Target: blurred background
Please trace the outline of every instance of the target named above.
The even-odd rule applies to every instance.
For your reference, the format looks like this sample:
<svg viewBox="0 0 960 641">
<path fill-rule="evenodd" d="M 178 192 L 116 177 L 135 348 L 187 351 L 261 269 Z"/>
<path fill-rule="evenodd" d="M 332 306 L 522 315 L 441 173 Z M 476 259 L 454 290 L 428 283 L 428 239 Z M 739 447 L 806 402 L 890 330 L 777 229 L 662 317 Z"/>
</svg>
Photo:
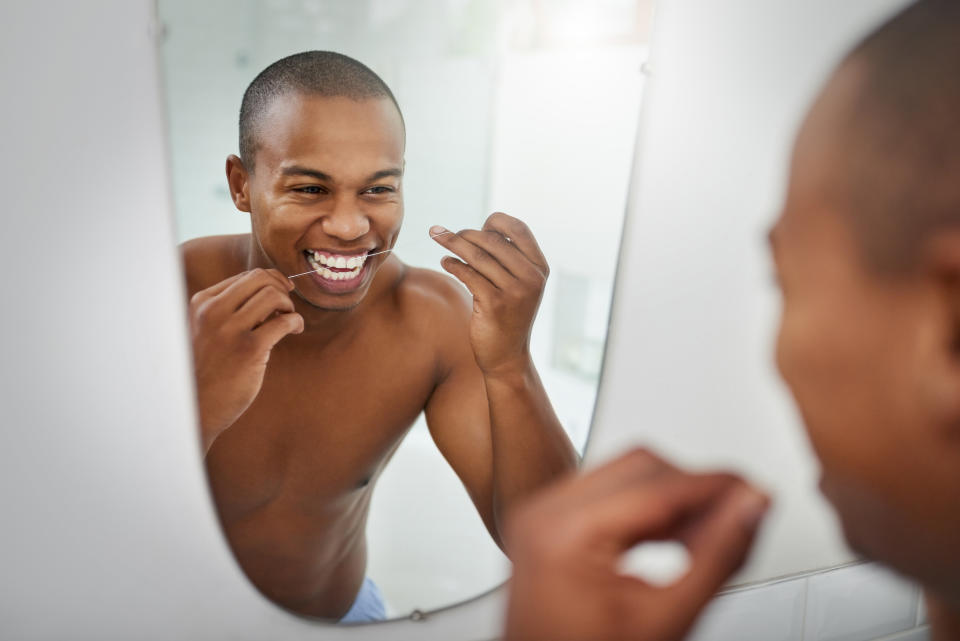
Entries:
<svg viewBox="0 0 960 641">
<path fill-rule="evenodd" d="M 335 50 L 358 59 L 379 74 L 396 94 L 407 124 L 405 219 L 396 254 L 408 264 L 438 269 L 442 251 L 427 236 L 428 227 L 437 223 L 452 229 L 479 227 L 491 212 L 504 211 L 528 223 L 553 269 L 533 332 L 533 356 L 559 418 L 581 453 L 587 441 L 603 351 L 634 148 L 653 5 L 652 0 L 259 0 L 160 0 L 159 7 L 178 240 L 217 234 L 249 232 L 249 217 L 232 206 L 224 174 L 225 156 L 237 152 L 237 119 L 242 93 L 257 73 L 280 57 L 309 49 Z M 436 450 L 421 417 L 385 471 L 375 491 L 368 532 L 370 548 L 369 575 L 382 587 L 392 617 L 454 604 L 497 586 L 508 574 L 507 561 L 489 537 L 459 481 Z"/>
</svg>

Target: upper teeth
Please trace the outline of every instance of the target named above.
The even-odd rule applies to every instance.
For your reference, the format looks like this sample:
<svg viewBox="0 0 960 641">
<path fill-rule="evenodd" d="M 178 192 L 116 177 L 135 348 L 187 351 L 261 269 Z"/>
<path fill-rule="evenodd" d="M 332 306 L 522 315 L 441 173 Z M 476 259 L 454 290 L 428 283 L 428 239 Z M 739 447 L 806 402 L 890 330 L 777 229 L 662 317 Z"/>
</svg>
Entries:
<svg viewBox="0 0 960 641">
<path fill-rule="evenodd" d="M 312 250 L 307 253 L 308 260 L 316 272 L 326 280 L 351 280 L 359 276 L 361 268 L 367 258 L 367 254 L 349 256 L 326 254 Z M 328 268 L 343 269 L 350 269 L 350 272 L 335 272 Z"/>
<path fill-rule="evenodd" d="M 321 265 L 342 269 L 354 269 L 363 265 L 365 262 L 367 255 L 365 254 L 349 256 L 326 254 L 314 250 L 311 252 L 314 260 Z"/>
</svg>

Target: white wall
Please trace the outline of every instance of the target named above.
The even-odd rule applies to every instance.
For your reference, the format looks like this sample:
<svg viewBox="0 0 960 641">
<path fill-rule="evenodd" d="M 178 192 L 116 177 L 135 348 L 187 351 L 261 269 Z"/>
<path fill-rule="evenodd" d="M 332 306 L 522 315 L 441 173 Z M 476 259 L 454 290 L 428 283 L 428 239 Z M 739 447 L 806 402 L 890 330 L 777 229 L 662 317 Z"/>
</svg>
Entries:
<svg viewBox="0 0 960 641">
<path fill-rule="evenodd" d="M 780 306 L 765 245 L 765 233 L 777 215 L 784 192 L 788 157 L 795 129 L 829 71 L 864 32 L 905 2 L 901 0 L 806 0 L 802 2 L 761 0 L 666 0 L 660 5 L 639 140 L 639 154 L 624 239 L 604 369 L 588 458 L 593 463 L 629 444 L 646 444 L 689 466 L 728 466 L 741 471 L 774 492 L 776 503 L 751 562 L 734 582 L 744 583 L 832 565 L 853 558 L 841 540 L 833 514 L 816 489 L 817 469 L 791 401 L 773 366 L 773 339 Z"/>
</svg>

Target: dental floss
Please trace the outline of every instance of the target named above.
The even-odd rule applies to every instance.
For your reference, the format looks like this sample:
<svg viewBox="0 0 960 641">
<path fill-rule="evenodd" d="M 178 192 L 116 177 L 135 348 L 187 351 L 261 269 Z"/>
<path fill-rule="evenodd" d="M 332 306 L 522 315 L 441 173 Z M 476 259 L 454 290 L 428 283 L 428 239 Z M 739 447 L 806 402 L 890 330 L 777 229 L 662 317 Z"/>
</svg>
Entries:
<svg viewBox="0 0 960 641">
<path fill-rule="evenodd" d="M 286 277 L 289 279 L 291 279 L 308 274 L 316 273 L 314 269 L 309 271 L 289 276 Z M 395 250 L 397 248 L 390 248 L 392 249 L 385 250 L 378 252 L 372 253 L 367 255 L 367 258 L 381 254 L 390 252 Z M 432 239 L 442 235 L 454 233 L 448 230 L 435 235 L 430 235 L 431 240 Z"/>
</svg>

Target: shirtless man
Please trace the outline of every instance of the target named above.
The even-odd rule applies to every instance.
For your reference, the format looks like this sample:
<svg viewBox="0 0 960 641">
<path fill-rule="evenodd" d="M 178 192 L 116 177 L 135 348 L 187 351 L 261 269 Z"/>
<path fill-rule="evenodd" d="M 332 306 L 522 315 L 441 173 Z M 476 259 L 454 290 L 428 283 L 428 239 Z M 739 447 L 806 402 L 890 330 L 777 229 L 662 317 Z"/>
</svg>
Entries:
<svg viewBox="0 0 960 641">
<path fill-rule="evenodd" d="M 778 368 L 792 391 L 821 465 L 821 490 L 836 509 L 848 542 L 865 557 L 881 561 L 922 585 L 935 641 L 960 640 L 960 4 L 954 0 L 919 0 L 863 41 L 841 64 L 810 112 L 796 140 L 786 205 L 770 237 L 784 302 L 777 348 Z M 605 467 L 553 487 L 516 512 L 506 531 L 515 570 L 506 637 L 509 641 L 624 639 L 639 641 L 674 641 L 683 637 L 701 608 L 744 558 L 766 503 L 764 496 L 730 476 L 688 474 L 645 452 L 633 452 Z M 677 584 L 660 590 L 616 573 L 616 559 L 639 540 L 679 537 L 691 547 L 692 571 Z"/>
<path fill-rule="evenodd" d="M 183 244 L 203 446 L 209 478 L 220 519 L 237 559 L 254 585 L 273 601 L 299 613 L 339 620 L 355 606 L 347 621 L 372 620 L 384 614 L 370 609 L 373 586 L 366 580 L 365 524 L 375 481 L 420 413 L 424 412 L 433 439 L 466 488 L 493 539 L 500 545 L 502 518 L 520 496 L 574 469 L 578 458 L 552 409 L 529 356 L 528 339 L 547 275 L 547 263 L 526 226 L 505 214 L 492 214 L 482 229 L 442 234 L 442 228 L 430 230 L 436 241 L 464 261 L 447 256 L 441 266 L 465 284 L 470 294 L 447 275 L 406 266 L 392 252 L 403 217 L 402 185 L 405 133 L 401 113 L 389 89 L 372 71 L 348 57 L 328 52 L 304 52 L 273 63 L 254 80 L 244 95 L 240 118 L 240 155 L 227 158 L 226 176 L 236 208 L 250 214 L 252 234 L 200 238 Z"/>
</svg>

